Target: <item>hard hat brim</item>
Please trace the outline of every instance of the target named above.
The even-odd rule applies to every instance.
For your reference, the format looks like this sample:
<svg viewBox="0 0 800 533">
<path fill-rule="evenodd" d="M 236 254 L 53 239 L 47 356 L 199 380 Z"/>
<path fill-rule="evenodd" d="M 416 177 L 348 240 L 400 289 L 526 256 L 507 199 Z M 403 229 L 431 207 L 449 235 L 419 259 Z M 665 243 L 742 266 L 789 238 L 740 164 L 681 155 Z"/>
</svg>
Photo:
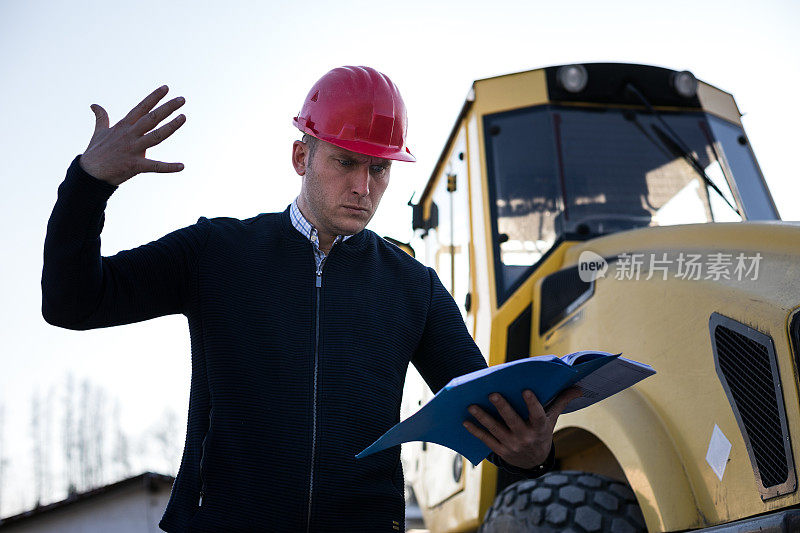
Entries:
<svg viewBox="0 0 800 533">
<path fill-rule="evenodd" d="M 316 138 L 347 150 L 369 156 L 406 162 L 416 162 L 416 159 L 406 147 L 399 149 L 357 140 L 344 140 L 310 131 L 306 128 L 301 127 L 296 118 L 293 124 L 306 133 Z"/>
</svg>

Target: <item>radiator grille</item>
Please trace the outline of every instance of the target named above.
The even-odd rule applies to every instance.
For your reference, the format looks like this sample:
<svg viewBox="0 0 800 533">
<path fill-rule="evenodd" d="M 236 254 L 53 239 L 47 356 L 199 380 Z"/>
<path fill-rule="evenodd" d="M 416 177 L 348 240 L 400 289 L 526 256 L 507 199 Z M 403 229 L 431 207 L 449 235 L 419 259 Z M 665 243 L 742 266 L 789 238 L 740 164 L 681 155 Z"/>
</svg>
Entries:
<svg viewBox="0 0 800 533">
<path fill-rule="evenodd" d="M 718 375 L 725 389 L 745 440 L 761 494 L 764 499 L 795 490 L 796 485 L 784 407 L 773 343 L 771 337 L 721 315 L 714 314 L 712 318 L 711 325 Z"/>
</svg>

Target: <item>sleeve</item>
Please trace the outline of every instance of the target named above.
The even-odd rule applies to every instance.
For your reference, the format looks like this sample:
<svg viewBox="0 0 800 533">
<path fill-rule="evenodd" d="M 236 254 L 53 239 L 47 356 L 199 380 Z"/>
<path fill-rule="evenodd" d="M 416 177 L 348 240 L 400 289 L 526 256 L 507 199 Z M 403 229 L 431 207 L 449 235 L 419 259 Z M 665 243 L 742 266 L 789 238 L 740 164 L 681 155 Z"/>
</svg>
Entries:
<svg viewBox="0 0 800 533">
<path fill-rule="evenodd" d="M 118 187 L 93 177 L 79 166 L 79 155 L 73 161 L 58 189 L 58 197 L 47 225 L 44 247 L 42 278 L 42 314 L 47 323 L 68 329 L 83 330 L 132 323 L 170 314 L 185 313 L 194 270 L 210 233 L 210 222 L 203 216 L 195 224 L 179 229 L 147 244 L 106 257 L 100 255 L 100 234 L 104 225 L 106 201 Z"/>
<path fill-rule="evenodd" d="M 436 393 L 453 378 L 467 373 L 486 368 L 486 362 L 468 331 L 457 305 L 432 268 L 427 267 L 430 280 L 430 300 L 424 329 L 419 343 L 411 360 L 432 391 Z"/>
<path fill-rule="evenodd" d="M 467 373 L 486 368 L 486 362 L 468 331 L 457 305 L 432 268 L 428 267 L 431 285 L 430 290 L 431 297 L 425 327 L 418 346 L 412 358 L 412 362 L 433 392 L 437 392 L 453 378 Z M 555 461 L 555 446 L 551 445 L 550 454 L 543 464 L 528 470 L 522 469 L 508 463 L 493 452 L 486 459 L 508 472 L 531 478 L 537 477 L 552 469 Z"/>
<path fill-rule="evenodd" d="M 530 479 L 537 478 L 553 469 L 555 465 L 555 446 L 551 441 L 551 447 L 548 456 L 543 463 L 530 469 L 523 469 L 506 462 L 494 452 L 491 452 L 487 459 L 490 462 L 512 474 L 518 475 Z"/>
</svg>

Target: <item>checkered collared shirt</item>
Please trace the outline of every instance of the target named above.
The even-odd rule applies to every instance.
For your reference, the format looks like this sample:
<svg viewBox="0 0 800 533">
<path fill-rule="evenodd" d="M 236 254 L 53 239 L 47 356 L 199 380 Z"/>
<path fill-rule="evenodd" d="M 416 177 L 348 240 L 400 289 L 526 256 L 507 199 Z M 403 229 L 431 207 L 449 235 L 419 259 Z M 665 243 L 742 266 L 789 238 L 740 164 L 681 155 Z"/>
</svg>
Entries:
<svg viewBox="0 0 800 533">
<path fill-rule="evenodd" d="M 318 232 L 308 220 L 303 215 L 297 205 L 297 199 L 295 198 L 290 207 L 290 218 L 294 227 L 312 243 L 316 262 L 317 271 L 320 272 L 323 264 L 326 258 L 326 254 L 319 248 Z M 331 249 L 339 242 L 346 240 L 353 235 L 338 235 L 332 244 Z"/>
</svg>

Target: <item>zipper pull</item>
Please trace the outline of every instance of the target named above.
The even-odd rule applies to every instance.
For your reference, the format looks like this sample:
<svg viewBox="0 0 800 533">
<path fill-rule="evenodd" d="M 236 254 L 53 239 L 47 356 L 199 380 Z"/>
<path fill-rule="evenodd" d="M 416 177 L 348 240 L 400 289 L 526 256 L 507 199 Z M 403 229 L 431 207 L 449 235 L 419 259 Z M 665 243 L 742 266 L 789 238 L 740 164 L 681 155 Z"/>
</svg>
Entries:
<svg viewBox="0 0 800 533">
<path fill-rule="evenodd" d="M 315 286 L 320 289 L 322 281 L 322 269 L 318 268 L 316 272 L 316 279 Z"/>
<path fill-rule="evenodd" d="M 202 502 L 204 494 L 202 490 L 200 492 L 199 498 L 198 507 L 201 507 L 202 506 Z"/>
</svg>

